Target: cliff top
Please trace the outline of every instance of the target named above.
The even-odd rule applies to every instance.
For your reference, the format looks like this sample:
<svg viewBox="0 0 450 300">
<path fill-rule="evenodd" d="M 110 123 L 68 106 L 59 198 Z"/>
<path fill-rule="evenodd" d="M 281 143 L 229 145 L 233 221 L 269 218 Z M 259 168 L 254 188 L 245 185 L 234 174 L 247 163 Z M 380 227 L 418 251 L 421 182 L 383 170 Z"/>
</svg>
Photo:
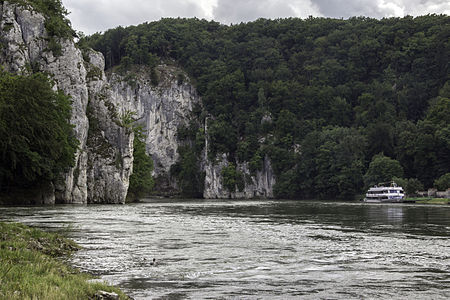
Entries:
<svg viewBox="0 0 450 300">
<path fill-rule="evenodd" d="M 64 7 L 60 0 L 10 0 L 8 1 L 1 1 L 2 4 L 8 3 L 13 4 L 24 7 L 28 10 L 36 12 L 42 14 L 45 18 L 45 27 L 50 37 L 57 37 L 70 39 L 76 36 L 76 32 L 72 29 L 71 24 L 67 16 L 69 13 Z"/>
</svg>

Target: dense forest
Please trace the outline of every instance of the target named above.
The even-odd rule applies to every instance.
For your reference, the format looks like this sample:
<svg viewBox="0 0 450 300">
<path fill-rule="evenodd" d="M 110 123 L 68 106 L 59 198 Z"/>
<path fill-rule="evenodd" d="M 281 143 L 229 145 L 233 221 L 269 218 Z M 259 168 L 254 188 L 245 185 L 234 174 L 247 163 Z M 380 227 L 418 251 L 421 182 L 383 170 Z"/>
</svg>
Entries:
<svg viewBox="0 0 450 300">
<path fill-rule="evenodd" d="M 118 68 L 125 71 L 134 65 L 146 65 L 153 68 L 161 62 L 179 65 L 188 73 L 202 98 L 204 111 L 197 113 L 201 123 L 207 119 L 210 144 L 208 156 L 213 159 L 219 153 L 227 153 L 230 162 L 248 162 L 253 171 L 260 169 L 264 156 L 270 157 L 277 179 L 275 191 L 277 197 L 296 198 L 318 197 L 323 198 L 348 198 L 361 193 L 366 186 L 396 177 L 411 185 L 410 190 L 433 187 L 439 178 L 450 172 L 450 87 L 448 66 L 450 51 L 450 17 L 443 15 L 428 15 L 419 17 L 389 18 L 379 20 L 362 17 L 351 18 L 347 20 L 323 18 L 259 20 L 230 26 L 199 19 L 167 19 L 125 28 L 120 27 L 79 39 L 80 48 L 88 46 L 102 52 L 105 56 L 107 69 Z M 182 149 L 182 160 L 174 170 L 184 178 L 182 185 L 194 194 L 199 184 L 198 168 L 193 167 L 203 146 L 198 136 L 204 134 L 199 123 L 193 122 L 189 128 L 181 128 L 178 137 L 195 141 Z M 224 179 L 238 185 L 242 178 L 232 168 L 224 173 Z"/>
</svg>

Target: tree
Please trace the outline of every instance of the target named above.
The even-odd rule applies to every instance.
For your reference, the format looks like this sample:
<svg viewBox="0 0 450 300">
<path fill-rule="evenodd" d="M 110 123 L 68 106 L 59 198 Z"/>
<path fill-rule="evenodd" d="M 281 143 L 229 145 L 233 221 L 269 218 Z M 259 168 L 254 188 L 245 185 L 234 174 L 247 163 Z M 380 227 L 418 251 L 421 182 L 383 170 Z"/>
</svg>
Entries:
<svg viewBox="0 0 450 300">
<path fill-rule="evenodd" d="M 434 184 L 437 189 L 442 191 L 450 188 L 450 173 L 447 173 L 443 175 L 442 176 L 435 180 Z"/>
<path fill-rule="evenodd" d="M 229 164 L 229 165 L 223 168 L 222 170 L 223 186 L 230 192 L 235 192 L 237 188 L 241 192 L 244 187 L 244 179 L 242 173 L 235 168 L 237 167 L 233 164 Z"/>
<path fill-rule="evenodd" d="M 303 171 L 304 173 L 311 172 L 308 176 L 313 176 L 312 186 L 310 188 L 312 193 L 321 198 L 352 198 L 359 193 L 363 185 L 362 177 L 364 161 L 364 155 L 366 144 L 365 138 L 355 129 L 336 127 L 329 127 L 320 132 L 316 132 L 309 135 L 305 140 L 303 146 L 304 152 L 299 160 L 308 160 L 309 163 L 302 164 L 302 168 L 309 169 Z"/>
<path fill-rule="evenodd" d="M 197 156 L 194 150 L 196 149 L 187 146 L 180 146 L 178 150 L 180 157 L 179 161 L 171 167 L 171 175 L 173 175 L 177 178 L 178 184 L 181 190 L 181 195 L 184 197 L 193 198 L 197 198 L 202 197 L 203 193 L 203 189 L 204 175 L 200 170 Z"/>
<path fill-rule="evenodd" d="M 422 191 L 424 188 L 423 184 L 416 178 L 410 178 L 407 183 L 406 188 L 405 187 L 407 195 L 412 195 L 416 194 L 417 191 Z"/>
<path fill-rule="evenodd" d="M 417 191 L 422 191 L 424 188 L 423 184 L 416 178 L 411 178 L 407 179 L 396 177 L 395 176 L 392 180 L 397 184 L 402 187 L 404 188 L 406 195 L 410 196 L 414 196 L 415 195 Z"/>
<path fill-rule="evenodd" d="M 127 198 L 132 201 L 136 201 L 143 197 L 149 194 L 152 190 L 154 186 L 154 181 L 152 176 L 153 166 L 153 161 L 151 157 L 146 153 L 146 145 L 144 141 L 144 135 L 140 127 L 135 127 L 134 129 L 135 137 L 133 143 L 134 150 L 133 153 L 134 160 L 133 161 L 133 172 L 129 180 L 129 186 Z"/>
<path fill-rule="evenodd" d="M 392 181 L 394 177 L 403 177 L 403 169 L 398 161 L 386 156 L 382 153 L 374 155 L 367 171 L 364 177 L 365 186 L 369 186 L 383 182 L 387 182 Z"/>
<path fill-rule="evenodd" d="M 52 88 L 53 84 L 47 76 L 41 73 L 28 76 L 12 75 L 5 72 L 0 72 L 0 190 L 17 187 L 18 188 L 33 187 L 56 180 L 61 173 L 74 165 L 75 152 L 79 142 L 74 136 L 73 127 L 70 123 L 71 111 L 70 98 L 59 91 L 55 92 Z"/>
<path fill-rule="evenodd" d="M 255 170 L 262 158 L 255 153 L 265 147 L 277 177 L 276 190 L 289 197 L 308 196 L 334 197 L 353 194 L 359 190 L 368 162 L 378 153 L 397 159 L 403 168 L 407 178 L 417 178 L 427 187 L 431 187 L 438 176 L 449 172 L 450 160 L 450 147 L 448 62 L 449 45 L 446 33 L 450 17 L 443 15 L 432 15 L 423 17 L 387 18 L 380 20 L 361 17 L 342 20 L 320 18 L 261 20 L 231 26 L 195 19 L 167 19 L 125 28 L 119 28 L 86 38 L 87 43 L 104 54 L 108 69 L 131 60 L 152 66 L 161 59 L 166 63 L 180 66 L 188 75 L 202 98 L 204 115 L 208 115 L 208 155 L 211 160 L 219 153 L 227 153 L 232 163 L 253 160 Z M 357 145 L 356 150 L 346 147 L 356 160 L 336 160 L 335 153 L 345 153 L 343 144 Z M 338 140 L 344 130 L 357 131 L 356 139 L 349 143 Z M 364 151 L 360 152 L 359 142 L 363 141 Z M 331 126 L 345 129 L 329 130 Z M 347 141 L 352 139 L 345 134 Z"/>
</svg>

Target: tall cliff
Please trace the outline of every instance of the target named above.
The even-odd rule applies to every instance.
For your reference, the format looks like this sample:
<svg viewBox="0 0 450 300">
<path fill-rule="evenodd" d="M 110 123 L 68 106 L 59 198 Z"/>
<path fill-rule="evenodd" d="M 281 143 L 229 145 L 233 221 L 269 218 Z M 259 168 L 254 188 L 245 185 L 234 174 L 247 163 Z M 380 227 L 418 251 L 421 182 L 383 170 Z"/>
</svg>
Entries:
<svg viewBox="0 0 450 300">
<path fill-rule="evenodd" d="M 44 196 L 36 200 L 37 202 L 50 203 L 124 203 L 128 187 L 128 179 L 132 170 L 132 154 L 133 134 L 128 128 L 124 128 L 108 108 L 108 83 L 103 71 L 104 62 L 102 56 L 94 52 L 90 52 L 86 61 L 83 56 L 72 40 L 64 39 L 57 40 L 61 47 L 61 51 L 56 56 L 50 49 L 48 36 L 45 26 L 46 18 L 29 7 L 9 3 L 4 1 L 0 9 L 0 28 L 3 47 L 0 56 L 0 60 L 4 68 L 11 72 L 27 74 L 33 71 L 45 72 L 51 76 L 55 83 L 54 90 L 59 89 L 71 96 L 72 104 L 72 117 L 70 121 L 74 126 L 75 134 L 80 143 L 76 156 L 75 166 L 64 175 L 64 180 L 54 184 L 49 192 L 47 187 Z"/>
<path fill-rule="evenodd" d="M 159 191 L 174 193 L 180 192 L 177 183 L 170 174 L 171 167 L 179 160 L 177 132 L 178 128 L 189 124 L 194 106 L 201 105 L 200 99 L 189 80 L 180 83 L 177 76 L 181 71 L 172 66 L 162 65 L 157 68 L 160 80 L 157 86 L 152 85 L 148 71 L 144 69 L 125 74 L 111 73 L 105 74 L 104 70 L 105 64 L 103 55 L 92 50 L 81 51 L 71 39 L 55 39 L 61 46 L 61 53 L 54 54 L 50 48 L 48 36 L 45 26 L 46 17 L 30 8 L 5 1 L 0 6 L 0 31 L 2 47 L 0 54 L 0 61 L 3 67 L 10 72 L 26 74 L 35 71 L 47 72 L 55 82 L 54 90 L 59 89 L 72 97 L 72 115 L 71 122 L 80 145 L 76 155 L 76 165 L 63 175 L 64 180 L 44 188 L 36 202 L 41 203 L 125 203 L 133 162 L 133 144 L 134 134 L 126 120 L 130 116 L 135 117 L 145 130 L 147 150 L 154 160 L 154 175 L 157 179 Z M 247 178 L 244 189 L 239 192 L 228 191 L 223 187 L 222 168 L 229 163 L 223 157 L 214 163 L 205 158 L 200 165 L 205 175 L 204 198 L 230 198 L 273 197 L 272 187 L 274 178 L 269 159 L 265 157 L 263 170 L 251 175 L 246 164 L 238 164 L 238 168 Z"/>
<path fill-rule="evenodd" d="M 135 117 L 144 129 L 147 152 L 152 156 L 154 163 L 154 176 L 157 180 L 156 191 L 173 194 L 178 192 L 176 183 L 170 175 L 170 168 L 179 160 L 177 131 L 180 126 L 186 126 L 189 122 L 193 108 L 196 104 L 200 104 L 200 99 L 192 85 L 187 82 L 179 83 L 175 75 L 182 71 L 170 66 L 162 65 L 157 68 L 160 83 L 155 87 L 151 82 L 149 70 L 142 68 L 123 75 L 112 73 L 108 76 L 111 95 L 111 99 L 119 110 L 119 115 L 128 112 L 133 112 Z"/>
</svg>

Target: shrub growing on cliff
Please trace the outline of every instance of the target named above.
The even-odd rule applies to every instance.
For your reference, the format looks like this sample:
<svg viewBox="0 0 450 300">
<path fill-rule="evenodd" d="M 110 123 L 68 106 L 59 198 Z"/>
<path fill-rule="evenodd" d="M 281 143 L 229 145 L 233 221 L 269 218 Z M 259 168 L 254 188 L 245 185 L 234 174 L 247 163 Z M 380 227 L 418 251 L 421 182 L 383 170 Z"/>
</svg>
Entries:
<svg viewBox="0 0 450 300">
<path fill-rule="evenodd" d="M 39 73 L 29 76 L 12 75 L 5 72 L 0 72 L 0 192 L 16 187 L 20 188 L 37 186 L 43 183 L 55 180 L 58 174 L 74 165 L 74 157 L 78 142 L 73 134 L 73 127 L 69 122 L 71 115 L 71 105 L 69 97 L 60 92 L 53 91 L 52 84 L 47 76 Z"/>
<path fill-rule="evenodd" d="M 178 148 L 179 157 L 179 161 L 171 167 L 170 173 L 176 178 L 181 191 L 181 196 L 189 198 L 200 198 L 203 194 L 203 190 L 204 174 L 200 171 L 198 157 L 195 152 L 195 148 L 188 146 L 182 146 Z"/>
<path fill-rule="evenodd" d="M 237 188 L 241 192 L 244 188 L 244 177 L 242 173 L 235 168 L 237 167 L 233 164 L 229 164 L 229 165 L 223 168 L 221 173 L 223 178 L 223 186 L 230 192 L 235 192 Z"/>
<path fill-rule="evenodd" d="M 133 154 L 134 158 L 133 165 L 133 173 L 130 177 L 130 182 L 129 186 L 127 199 L 130 201 L 135 201 L 151 192 L 154 185 L 154 181 L 152 177 L 153 165 L 153 161 L 151 157 L 146 153 L 144 138 L 141 127 L 134 128 L 135 134 L 134 143 L 133 141 L 134 150 Z"/>
</svg>

